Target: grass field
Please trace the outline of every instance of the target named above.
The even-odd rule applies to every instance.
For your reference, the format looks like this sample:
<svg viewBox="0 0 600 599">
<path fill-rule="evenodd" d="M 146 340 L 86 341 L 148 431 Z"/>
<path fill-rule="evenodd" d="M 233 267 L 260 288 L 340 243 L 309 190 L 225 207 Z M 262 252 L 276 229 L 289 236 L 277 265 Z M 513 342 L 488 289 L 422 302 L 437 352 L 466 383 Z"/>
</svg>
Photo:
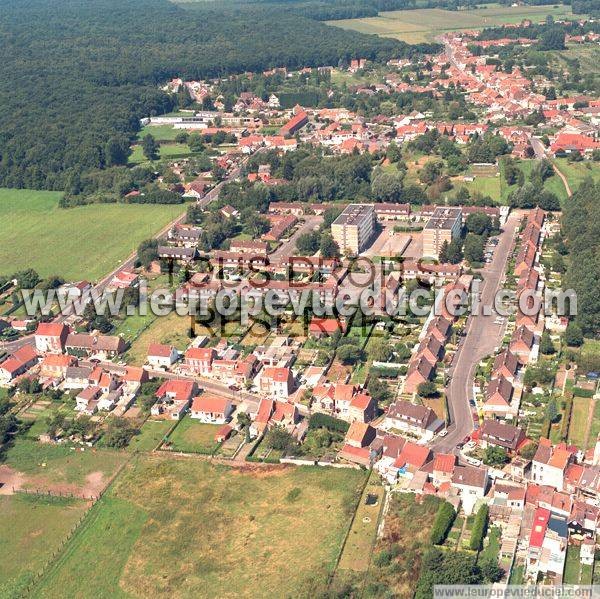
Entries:
<svg viewBox="0 0 600 599">
<path fill-rule="evenodd" d="M 170 125 L 150 125 L 142 128 L 138 134 L 137 139 L 142 140 L 146 134 L 150 134 L 158 141 L 174 141 L 176 136 L 183 131 L 180 129 L 176 129 Z"/>
<path fill-rule="evenodd" d="M 169 420 L 147 420 L 141 428 L 140 434 L 134 436 L 126 449 L 130 451 L 139 451 L 141 452 L 152 451 L 164 437 L 173 425 L 173 422 Z"/>
<path fill-rule="evenodd" d="M 174 451 L 193 452 L 207 454 L 211 454 L 217 449 L 217 444 L 214 438 L 220 427 L 219 425 L 201 423 L 197 420 L 192 418 L 188 415 L 181 420 L 169 437 L 169 441 Z"/>
<path fill-rule="evenodd" d="M 410 43 L 428 42 L 444 32 L 465 29 L 477 29 L 511 23 L 519 23 L 525 19 L 530 19 L 535 22 L 542 22 L 549 13 L 556 18 L 572 16 L 571 9 L 563 5 L 551 6 L 529 6 L 507 7 L 489 3 L 482 8 L 456 11 L 437 9 L 423 9 L 382 12 L 376 17 L 331 21 L 327 24 L 365 33 L 400 39 Z"/>
<path fill-rule="evenodd" d="M 591 161 L 571 162 L 565 158 L 558 158 L 554 160 L 559 169 L 567 179 L 572 192 L 575 192 L 581 183 L 588 177 L 592 177 L 594 181 L 600 180 L 600 164 Z"/>
<path fill-rule="evenodd" d="M 125 454 L 113 451 L 87 448 L 83 451 L 62 445 L 53 445 L 40 443 L 19 438 L 6 454 L 5 464 L 25 476 L 22 487 L 35 490 L 53 490 L 57 492 L 76 493 L 85 490 L 87 495 L 96 494 L 103 488 L 125 459 Z"/>
<path fill-rule="evenodd" d="M 168 143 L 164 143 L 160 145 L 159 154 L 159 159 L 171 159 L 182 158 L 190 156 L 191 154 L 188 144 Z M 132 164 L 140 164 L 147 161 L 143 154 L 141 145 L 134 145 L 132 148 L 132 153 L 129 157 L 128 163 Z"/>
<path fill-rule="evenodd" d="M 90 503 L 82 500 L 66 498 L 44 497 L 34 495 L 17 494 L 0 497 L 0 512 L 4 524 L 0 528 L 0 597 L 16 597 L 51 557 L 53 551 L 58 549 L 61 542 L 84 513 Z"/>
<path fill-rule="evenodd" d="M 585 436 L 587 425 L 589 410 L 589 402 L 592 401 L 588 398 L 574 397 L 569 428 L 569 441 L 580 448 L 584 449 Z"/>
<path fill-rule="evenodd" d="M 335 563 L 365 475 L 361 471 L 311 468 L 236 470 L 194 459 L 179 460 L 140 456 L 130 464 L 117 482 L 95 506 L 58 561 L 40 582 L 32 596 L 49 599 L 56 597 L 200 597 L 315 596 L 314 588 L 322 589 Z"/>
<path fill-rule="evenodd" d="M 185 209 L 179 205 L 98 204 L 67 209 L 58 208 L 58 202 L 62 193 L 1 188 L 0 193 L 0 274 L 11 274 L 22 269 L 33 268 L 43 276 L 58 274 L 71 281 L 86 278 L 93 281 L 112 270 L 135 249 L 141 241 L 153 235 Z"/>
<path fill-rule="evenodd" d="M 151 343 L 161 343 L 173 345 L 179 350 L 185 350 L 190 341 L 188 335 L 190 324 L 189 318 L 177 315 L 175 311 L 167 316 L 158 317 L 142 332 L 132 344 L 125 356 L 126 361 L 131 364 L 141 366 L 146 361 L 148 348 Z"/>
</svg>

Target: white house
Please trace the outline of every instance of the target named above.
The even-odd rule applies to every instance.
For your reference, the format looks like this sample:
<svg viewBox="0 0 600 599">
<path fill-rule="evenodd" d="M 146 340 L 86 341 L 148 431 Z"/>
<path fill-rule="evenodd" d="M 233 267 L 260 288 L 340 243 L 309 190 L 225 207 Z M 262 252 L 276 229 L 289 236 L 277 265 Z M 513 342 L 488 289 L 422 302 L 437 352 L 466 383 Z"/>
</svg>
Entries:
<svg viewBox="0 0 600 599">
<path fill-rule="evenodd" d="M 171 346 L 153 343 L 149 347 L 147 358 L 147 362 L 151 367 L 167 369 L 178 360 L 179 355 L 177 350 L 175 347 Z"/>
<path fill-rule="evenodd" d="M 233 410 L 233 406 L 230 399 L 210 394 L 204 394 L 194 398 L 191 408 L 191 418 L 197 419 L 204 423 L 223 424 L 229 420 Z"/>
</svg>

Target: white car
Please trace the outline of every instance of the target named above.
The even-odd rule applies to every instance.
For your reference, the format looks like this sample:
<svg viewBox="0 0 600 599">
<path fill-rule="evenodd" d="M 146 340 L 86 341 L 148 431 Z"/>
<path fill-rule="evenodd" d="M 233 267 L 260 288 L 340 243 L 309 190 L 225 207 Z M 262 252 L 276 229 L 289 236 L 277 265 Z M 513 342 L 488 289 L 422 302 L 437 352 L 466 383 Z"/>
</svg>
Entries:
<svg viewBox="0 0 600 599">
<path fill-rule="evenodd" d="M 444 437 L 448 434 L 448 430 L 446 429 L 445 429 L 441 431 L 438 436 L 440 437 Z"/>
</svg>

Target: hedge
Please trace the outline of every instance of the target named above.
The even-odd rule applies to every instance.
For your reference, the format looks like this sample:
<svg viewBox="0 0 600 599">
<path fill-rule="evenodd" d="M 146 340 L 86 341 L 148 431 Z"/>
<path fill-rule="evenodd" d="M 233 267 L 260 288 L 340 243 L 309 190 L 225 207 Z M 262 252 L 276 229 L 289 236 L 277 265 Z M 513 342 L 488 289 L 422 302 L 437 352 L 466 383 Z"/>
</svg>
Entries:
<svg viewBox="0 0 600 599">
<path fill-rule="evenodd" d="M 576 396 L 584 398 L 591 398 L 594 396 L 595 392 L 594 390 L 579 388 L 581 387 L 574 387 L 573 390 L 573 394 Z"/>
<path fill-rule="evenodd" d="M 439 545 L 443 544 L 451 528 L 456 516 L 456 512 L 453 506 L 447 502 L 443 502 L 438 509 L 431 532 L 430 539 L 433 544 Z"/>
<path fill-rule="evenodd" d="M 479 551 L 482 547 L 484 538 L 487 531 L 488 518 L 489 510 L 488 506 L 484 504 L 479 509 L 475 517 L 470 539 L 470 548 L 475 551 Z"/>
<path fill-rule="evenodd" d="M 344 421 L 322 413 L 315 413 L 311 415 L 309 422 L 309 430 L 324 428 L 334 432 L 338 432 L 345 434 L 349 428 L 349 423 Z"/>
</svg>

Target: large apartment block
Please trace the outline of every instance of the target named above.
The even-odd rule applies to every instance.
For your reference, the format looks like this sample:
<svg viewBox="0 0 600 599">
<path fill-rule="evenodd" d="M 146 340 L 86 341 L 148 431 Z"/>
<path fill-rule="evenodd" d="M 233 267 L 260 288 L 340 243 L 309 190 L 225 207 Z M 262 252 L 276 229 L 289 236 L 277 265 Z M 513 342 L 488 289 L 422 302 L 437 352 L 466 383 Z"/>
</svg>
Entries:
<svg viewBox="0 0 600 599">
<path fill-rule="evenodd" d="M 363 250 L 373 234 L 374 228 L 375 213 L 373 205 L 361 204 L 349 204 L 332 224 L 331 229 L 333 238 L 337 243 L 342 253 L 357 254 Z"/>
<path fill-rule="evenodd" d="M 423 256 L 438 259 L 444 241 L 449 243 L 460 235 L 462 224 L 462 209 L 455 207 L 437 207 L 423 229 Z"/>
</svg>

